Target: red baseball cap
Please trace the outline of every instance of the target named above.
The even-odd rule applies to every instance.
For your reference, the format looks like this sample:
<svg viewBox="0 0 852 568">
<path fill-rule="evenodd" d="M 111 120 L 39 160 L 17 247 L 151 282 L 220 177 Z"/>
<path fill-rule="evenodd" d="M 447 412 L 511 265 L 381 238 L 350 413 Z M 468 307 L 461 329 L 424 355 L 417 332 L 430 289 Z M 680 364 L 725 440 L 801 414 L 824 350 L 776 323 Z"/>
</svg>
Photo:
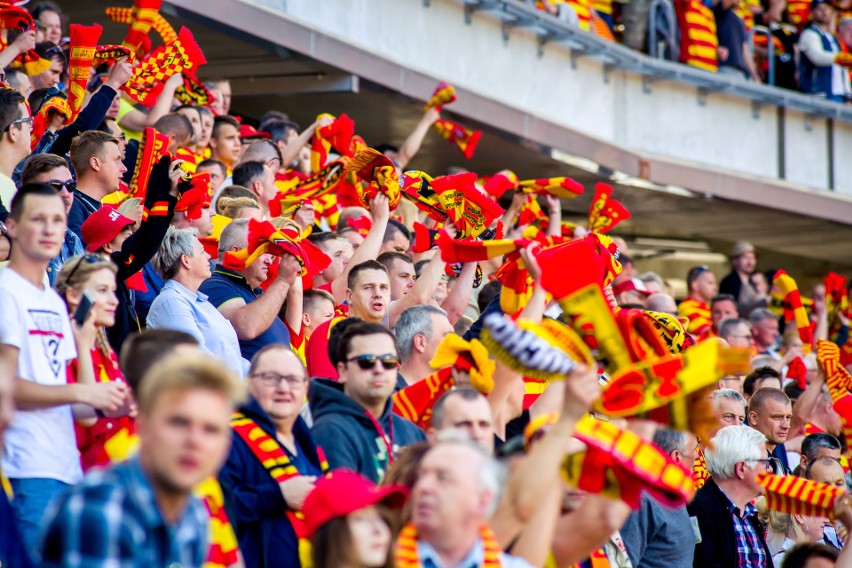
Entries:
<svg viewBox="0 0 852 568">
<path fill-rule="evenodd" d="M 256 130 L 253 126 L 246 124 L 240 124 L 240 139 L 259 139 L 264 138 L 268 139 L 271 138 L 270 134 L 266 132 Z"/>
<path fill-rule="evenodd" d="M 335 470 L 328 477 L 320 478 L 313 489 L 306 497 L 302 509 L 305 519 L 304 526 L 304 538 L 310 538 L 321 526 L 335 518 L 344 516 L 363 508 L 380 503 L 393 508 L 399 508 L 407 501 L 408 489 L 401 485 L 377 486 L 371 481 L 360 474 L 346 470 Z"/>
<path fill-rule="evenodd" d="M 635 291 L 643 295 L 648 296 L 652 294 L 645 286 L 644 282 L 637 278 L 631 278 L 613 287 L 613 294 L 616 296 L 624 292 L 631 291 Z"/>
<path fill-rule="evenodd" d="M 88 217 L 81 227 L 82 236 L 86 244 L 87 251 L 94 252 L 98 250 L 106 244 L 113 240 L 126 226 L 134 224 L 133 220 L 121 214 L 114 208 L 108 205 L 104 205 Z"/>
</svg>

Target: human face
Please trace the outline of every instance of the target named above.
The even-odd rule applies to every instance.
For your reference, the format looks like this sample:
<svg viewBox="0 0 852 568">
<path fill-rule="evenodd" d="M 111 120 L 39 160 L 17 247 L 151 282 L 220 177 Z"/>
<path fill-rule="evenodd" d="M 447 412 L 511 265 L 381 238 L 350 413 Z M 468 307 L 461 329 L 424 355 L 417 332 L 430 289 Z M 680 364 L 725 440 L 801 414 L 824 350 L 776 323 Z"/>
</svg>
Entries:
<svg viewBox="0 0 852 568">
<path fill-rule="evenodd" d="M 714 329 L 718 330 L 718 325 L 722 320 L 730 318 L 738 318 L 739 316 L 735 302 L 726 299 L 713 302 L 711 308 L 711 317 Z"/>
<path fill-rule="evenodd" d="M 410 241 L 400 232 L 396 232 L 393 239 L 383 243 L 380 249 L 380 253 L 385 252 L 397 252 L 404 253 L 409 249 Z"/>
<path fill-rule="evenodd" d="M 32 121 L 24 121 L 9 125 L 10 126 L 6 133 L 14 144 L 16 161 L 24 159 L 30 152 L 30 142 L 32 131 Z M 18 106 L 21 119 L 25 119 L 31 116 L 26 106 L 22 103 Z"/>
<path fill-rule="evenodd" d="M 757 410 L 753 410 L 749 412 L 749 423 L 757 430 L 766 436 L 768 443 L 773 445 L 782 444 L 786 441 L 789 430 L 792 417 L 792 408 L 789 403 L 783 404 L 777 401 L 771 400 L 765 400 L 763 406 Z"/>
<path fill-rule="evenodd" d="M 397 300 L 406 294 L 414 286 L 415 280 L 415 274 L 414 265 L 410 262 L 404 261 L 400 259 L 396 259 L 392 262 L 389 273 L 391 288 L 391 300 Z"/>
<path fill-rule="evenodd" d="M 292 351 L 285 349 L 274 349 L 263 354 L 257 364 L 255 369 L 249 377 L 249 391 L 273 421 L 294 421 L 305 399 L 307 388 L 307 378 L 303 365 L 299 359 Z M 273 377 L 277 380 L 272 384 L 268 384 Z"/>
<path fill-rule="evenodd" d="M 39 15 L 38 25 L 43 31 L 45 41 L 49 41 L 57 45 L 61 42 L 62 28 L 60 15 L 52 11 L 44 11 Z"/>
<path fill-rule="evenodd" d="M 230 109 L 232 96 L 232 91 L 230 83 L 226 79 L 226 81 L 217 82 L 215 86 L 221 95 L 221 102 L 222 106 L 223 114 L 228 114 Z"/>
<path fill-rule="evenodd" d="M 428 336 L 424 358 L 430 362 L 434 356 L 438 346 L 448 334 L 454 333 L 454 328 L 445 315 L 437 313 L 430 313 L 432 332 L 431 337 Z"/>
<path fill-rule="evenodd" d="M 83 283 L 83 290 L 89 293 L 94 300 L 93 309 L 93 316 L 95 320 L 95 325 L 101 327 L 112 327 L 115 323 L 115 315 L 118 304 L 118 299 L 116 295 L 116 276 L 114 272 L 108 268 L 104 268 L 99 270 L 92 272 L 87 280 Z"/>
<path fill-rule="evenodd" d="M 387 523 L 375 506 L 369 506 L 349 514 L 346 518 L 358 565 L 370 568 L 385 566 L 390 548 L 391 540 L 391 532 Z"/>
<path fill-rule="evenodd" d="M 730 333 L 730 334 L 723 338 L 728 342 L 731 347 L 751 348 L 754 343 L 754 338 L 751 330 L 748 324 L 744 323 L 741 323 L 734 327 Z"/>
<path fill-rule="evenodd" d="M 203 149 L 209 145 L 212 133 L 213 121 L 213 116 L 211 113 L 201 111 L 201 124 L 200 137 L 198 141 L 198 146 Z"/>
<path fill-rule="evenodd" d="M 51 64 L 48 69 L 37 75 L 31 76 L 31 82 L 34 89 L 48 88 L 53 87 L 59 84 L 63 68 L 62 62 L 55 59 L 51 59 Z"/>
<path fill-rule="evenodd" d="M 305 312 L 303 319 L 303 327 L 306 331 L 306 335 L 310 335 L 312 331 L 334 317 L 334 303 L 328 300 L 324 299 L 315 303 L 314 309 L 309 312 Z"/>
<path fill-rule="evenodd" d="M 196 144 L 201 136 L 202 125 L 201 124 L 201 118 L 199 112 L 194 108 L 184 108 L 177 111 L 177 113 L 182 115 L 187 118 L 192 126 L 192 134 L 190 138 L 190 143 Z"/>
<path fill-rule="evenodd" d="M 268 165 L 263 165 L 264 173 L 261 179 L 261 192 L 259 196 L 260 207 L 265 209 L 268 205 L 269 201 L 276 197 L 278 190 L 275 184 L 275 175 L 273 170 Z"/>
<path fill-rule="evenodd" d="M 260 286 L 268 278 L 269 267 L 275 259 L 271 254 L 264 254 L 247 268 L 240 272 L 246 279 L 247 283 L 253 288 Z"/>
<path fill-rule="evenodd" d="M 99 179 L 108 193 L 116 191 L 120 188 L 120 184 L 122 180 L 122 176 L 127 170 L 122 161 L 122 154 L 118 144 L 107 142 L 104 146 L 103 158 L 93 158 L 92 160 L 97 167 L 97 174 Z"/>
<path fill-rule="evenodd" d="M 732 264 L 737 271 L 747 274 L 750 274 L 754 272 L 756 265 L 756 255 L 752 252 L 747 252 L 731 260 Z"/>
<path fill-rule="evenodd" d="M 737 401 L 724 398 L 716 400 L 714 405 L 717 411 L 719 419 L 719 427 L 723 428 L 727 426 L 742 426 L 745 421 L 745 409 L 743 405 Z"/>
<path fill-rule="evenodd" d="M 61 166 L 40 174 L 31 179 L 35 183 L 43 183 L 60 182 L 65 183 L 74 181 L 70 171 L 66 166 Z M 66 185 L 62 185 L 58 193 L 64 203 L 67 215 L 72 205 L 74 197 L 73 192 L 69 191 Z"/>
<path fill-rule="evenodd" d="M 811 10 L 812 17 L 815 22 L 821 25 L 826 25 L 830 24 L 833 16 L 833 11 L 828 3 L 824 2 L 819 4 Z"/>
<path fill-rule="evenodd" d="M 778 321 L 774 318 L 767 318 L 757 322 L 752 325 L 752 333 L 754 341 L 761 350 L 767 349 L 775 345 L 779 336 L 779 326 Z"/>
<path fill-rule="evenodd" d="M 825 483 L 838 488 L 846 489 L 845 475 L 842 467 L 839 462 L 835 461 L 828 463 L 821 461 L 815 464 L 811 469 L 811 479 L 820 483 Z"/>
<path fill-rule="evenodd" d="M 347 291 L 350 307 L 353 315 L 367 321 L 379 323 L 389 308 L 390 298 L 390 285 L 389 278 L 386 272 L 376 269 L 362 270 L 356 277 L 353 288 Z"/>
<path fill-rule="evenodd" d="M 392 338 L 386 334 L 374 334 L 353 337 L 346 360 L 338 363 L 338 372 L 346 394 L 363 406 L 368 409 L 384 407 L 393 392 L 396 382 L 397 368 L 385 369 L 383 365 L 377 362 L 369 369 L 362 369 L 355 358 L 365 355 L 386 356 L 397 356 L 396 346 Z"/>
<path fill-rule="evenodd" d="M 219 129 L 216 137 L 211 140 L 210 145 L 215 155 L 215 157 L 227 165 L 233 165 L 239 160 L 240 154 L 240 145 L 239 130 L 230 124 L 224 124 Z"/>
<path fill-rule="evenodd" d="M 24 210 L 18 222 L 10 217 L 7 221 L 8 231 L 13 240 L 16 254 L 20 253 L 23 257 L 40 262 L 46 262 L 59 255 L 67 226 L 67 216 L 62 199 L 57 195 L 46 196 L 38 195 L 30 195 L 26 197 Z"/>
<path fill-rule="evenodd" d="M 321 273 L 326 282 L 332 282 L 343 273 L 353 253 L 350 245 L 342 239 L 337 238 L 327 240 L 320 243 L 320 248 L 331 260 L 330 265 Z"/>
<path fill-rule="evenodd" d="M 187 258 L 189 273 L 195 280 L 202 282 L 211 276 L 210 266 L 209 262 L 210 256 L 206 251 L 198 238 L 194 238 L 193 255 Z"/>
<path fill-rule="evenodd" d="M 492 410 L 485 397 L 480 396 L 473 400 L 468 400 L 458 396 L 451 396 L 445 402 L 441 431 L 451 429 L 462 430 L 473 440 L 482 446 L 490 455 L 494 452 L 494 430 Z"/>
<path fill-rule="evenodd" d="M 125 241 L 133 234 L 135 225 L 134 222 L 124 227 L 115 238 L 104 246 L 104 251 L 110 254 L 113 252 L 121 250 Z"/>
<path fill-rule="evenodd" d="M 357 231 L 353 230 L 348 230 L 343 232 L 340 236 L 351 244 L 353 249 L 357 250 L 357 249 L 364 241 L 364 237 L 360 235 Z"/>
<path fill-rule="evenodd" d="M 457 538 L 460 533 L 475 534 L 485 517 L 492 495 L 480 486 L 478 478 L 479 469 L 482 465 L 479 456 L 472 457 L 468 448 L 458 444 L 439 444 L 428 452 L 421 462 L 411 498 L 412 506 L 412 522 L 423 536 L 439 546 L 443 538 Z"/>
<path fill-rule="evenodd" d="M 211 188 L 212 192 L 216 192 L 219 188 L 225 179 L 222 171 L 220 167 L 214 164 L 206 167 L 201 167 L 196 170 L 199 172 L 207 172 L 210 174 L 211 182 Z"/>
<path fill-rule="evenodd" d="M 698 298 L 708 304 L 714 296 L 718 293 L 718 288 L 715 276 L 711 271 L 703 271 L 696 279 L 693 283 L 693 292 Z"/>
<path fill-rule="evenodd" d="M 141 444 L 140 451 L 141 462 L 155 489 L 174 494 L 189 494 L 198 483 L 216 473 L 223 463 L 230 447 L 231 431 L 229 424 L 232 409 L 226 397 L 219 393 L 204 389 L 197 388 L 189 390 L 169 390 L 158 395 L 153 407 L 146 413 L 141 413 L 136 421 Z"/>
</svg>

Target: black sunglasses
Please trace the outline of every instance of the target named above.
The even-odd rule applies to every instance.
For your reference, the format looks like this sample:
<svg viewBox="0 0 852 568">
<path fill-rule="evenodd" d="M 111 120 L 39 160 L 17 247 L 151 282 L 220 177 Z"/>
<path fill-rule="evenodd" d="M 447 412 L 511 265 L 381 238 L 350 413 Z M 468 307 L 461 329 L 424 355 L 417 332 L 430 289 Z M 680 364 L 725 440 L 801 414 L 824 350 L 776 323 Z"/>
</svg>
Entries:
<svg viewBox="0 0 852 568">
<path fill-rule="evenodd" d="M 99 262 L 103 260 L 103 257 L 95 254 L 87 254 L 82 256 L 68 275 L 66 280 L 69 284 L 72 280 L 74 275 L 78 270 L 83 263 L 94 264 Z"/>
<path fill-rule="evenodd" d="M 64 181 L 58 180 L 51 180 L 46 183 L 54 188 L 57 192 L 61 192 L 63 188 L 67 189 L 69 192 L 73 192 L 76 188 L 77 182 L 73 180 Z"/>
<path fill-rule="evenodd" d="M 385 370 L 389 370 L 397 368 L 399 364 L 398 356 L 392 355 L 384 355 L 380 356 L 374 355 L 361 355 L 346 360 L 347 364 L 349 362 L 355 361 L 362 370 L 369 370 L 374 368 L 377 362 L 381 363 L 381 365 Z"/>
</svg>

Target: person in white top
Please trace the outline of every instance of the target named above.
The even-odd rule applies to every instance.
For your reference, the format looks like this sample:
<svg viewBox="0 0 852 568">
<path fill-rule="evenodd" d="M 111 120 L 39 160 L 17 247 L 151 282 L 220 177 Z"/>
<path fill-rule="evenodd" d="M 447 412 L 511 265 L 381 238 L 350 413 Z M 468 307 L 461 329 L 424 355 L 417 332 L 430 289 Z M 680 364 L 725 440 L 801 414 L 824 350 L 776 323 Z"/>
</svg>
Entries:
<svg viewBox="0 0 852 568">
<path fill-rule="evenodd" d="M 847 102 L 852 94 L 848 68 L 852 63 L 852 58 L 843 52 L 839 42 L 833 31 L 835 12 L 828 0 L 811 0 L 811 13 L 812 21 L 801 33 L 798 44 L 801 54 L 800 71 L 800 85 L 803 92 L 826 96 L 827 99 L 839 102 Z"/>
<path fill-rule="evenodd" d="M 34 550 L 42 515 L 52 499 L 61 489 L 80 480 L 82 473 L 75 442 L 74 419 L 93 420 L 97 411 L 120 412 L 128 402 L 129 390 L 124 383 L 96 383 L 90 357 L 80 358 L 76 384 L 67 384 L 66 366 L 77 357 L 78 352 L 88 353 L 94 343 L 96 331 L 92 317 L 82 326 L 72 326 L 64 302 L 57 293 L 44 285 L 47 264 L 58 254 L 65 232 L 67 218 L 63 201 L 54 188 L 45 184 L 30 184 L 22 187 L 13 199 L 7 230 L 13 244 L 12 258 L 7 268 L 0 271 L 0 358 L 5 368 L 15 369 L 14 402 L 18 409 L 6 433 L 2 456 L 2 471 L 9 479 L 15 495 L 13 506 L 27 547 Z"/>
</svg>

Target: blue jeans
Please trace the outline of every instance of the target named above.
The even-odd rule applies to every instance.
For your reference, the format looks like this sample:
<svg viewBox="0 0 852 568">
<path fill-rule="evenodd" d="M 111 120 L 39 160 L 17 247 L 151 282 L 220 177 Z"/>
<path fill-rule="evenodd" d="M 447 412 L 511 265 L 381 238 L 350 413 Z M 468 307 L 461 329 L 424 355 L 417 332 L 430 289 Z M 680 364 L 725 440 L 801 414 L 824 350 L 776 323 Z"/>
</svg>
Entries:
<svg viewBox="0 0 852 568">
<path fill-rule="evenodd" d="M 51 502 L 65 489 L 71 486 L 58 480 L 43 478 L 20 478 L 9 480 L 14 493 L 12 505 L 26 548 L 31 551 L 35 551 L 38 545 L 40 533 L 42 528 L 42 519 Z"/>
</svg>

